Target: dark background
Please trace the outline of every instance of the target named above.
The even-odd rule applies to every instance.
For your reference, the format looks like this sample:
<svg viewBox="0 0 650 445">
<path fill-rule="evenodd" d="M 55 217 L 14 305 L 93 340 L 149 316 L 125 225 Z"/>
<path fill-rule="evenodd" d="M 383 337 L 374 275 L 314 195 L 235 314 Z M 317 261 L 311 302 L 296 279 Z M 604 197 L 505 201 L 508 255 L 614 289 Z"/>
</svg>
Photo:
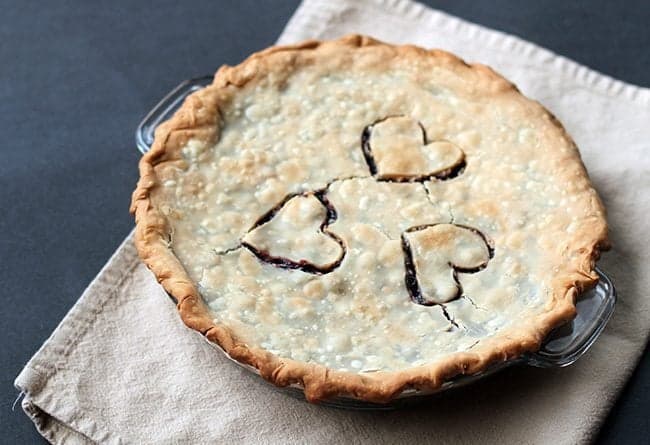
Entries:
<svg viewBox="0 0 650 445">
<path fill-rule="evenodd" d="M 107 2 L 88 1 L 26 2 L 0 0 L 0 283 L 3 293 L 0 320 L 0 429 L 4 443 L 43 443 L 19 405 L 11 411 L 17 393 L 12 383 L 19 370 L 44 341 L 134 225 L 128 210 L 130 195 L 137 178 L 136 165 L 139 157 L 132 134 L 141 117 L 167 92 L 183 79 L 211 73 L 222 63 L 235 64 L 251 52 L 273 44 L 299 1 L 260 2 L 239 0 L 230 2 L 207 1 Z M 611 76 L 646 87 L 650 86 L 650 1 L 499 1 L 485 2 L 450 0 L 424 3 L 477 23 L 521 36 Z M 650 355 L 648 351 L 603 427 L 600 443 L 648 443 L 650 432 Z"/>
</svg>

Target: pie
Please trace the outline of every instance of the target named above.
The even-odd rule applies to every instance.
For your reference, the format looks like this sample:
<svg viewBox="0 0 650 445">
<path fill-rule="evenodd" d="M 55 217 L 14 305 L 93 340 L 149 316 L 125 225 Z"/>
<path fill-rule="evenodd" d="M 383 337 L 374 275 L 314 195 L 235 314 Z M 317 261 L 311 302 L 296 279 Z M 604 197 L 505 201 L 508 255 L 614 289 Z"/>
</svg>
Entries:
<svg viewBox="0 0 650 445">
<path fill-rule="evenodd" d="M 300 384 L 311 402 L 342 395 L 375 402 L 386 402 L 408 388 L 433 389 L 457 375 L 478 373 L 490 365 L 537 350 L 550 330 L 574 317 L 577 293 L 596 284 L 595 261 L 608 246 L 605 210 L 588 177 L 575 144 L 557 120 L 539 104 L 522 96 L 514 85 L 484 65 L 468 64 L 449 53 L 410 46 L 394 46 L 359 35 L 332 41 L 309 41 L 293 46 L 278 46 L 256 53 L 238 66 L 219 68 L 211 85 L 189 96 L 175 116 L 157 129 L 152 149 L 140 160 L 140 178 L 132 200 L 138 253 L 177 303 L 183 322 L 223 348 L 233 359 L 257 368 L 263 377 L 278 385 Z"/>
</svg>

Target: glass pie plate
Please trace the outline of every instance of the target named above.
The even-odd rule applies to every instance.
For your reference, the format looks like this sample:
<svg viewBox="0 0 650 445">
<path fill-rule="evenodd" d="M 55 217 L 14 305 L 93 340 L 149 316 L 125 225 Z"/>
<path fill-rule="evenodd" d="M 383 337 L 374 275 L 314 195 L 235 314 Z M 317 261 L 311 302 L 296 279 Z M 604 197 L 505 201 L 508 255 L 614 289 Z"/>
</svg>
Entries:
<svg viewBox="0 0 650 445">
<path fill-rule="evenodd" d="M 321 405 L 340 408 L 367 410 L 400 408 L 428 400 L 433 396 L 441 392 L 467 385 L 512 365 L 523 365 L 541 368 L 559 368 L 571 365 L 583 355 L 596 340 L 605 327 L 613 312 L 616 301 L 616 291 L 609 277 L 601 269 L 596 268 L 599 280 L 596 286 L 579 296 L 576 303 L 577 315 L 573 320 L 557 328 L 548 335 L 539 351 L 523 355 L 514 359 L 497 363 L 482 372 L 471 375 L 460 375 L 446 382 L 435 390 L 406 389 L 390 402 L 385 404 L 372 403 L 349 397 L 341 396 L 321 402 Z M 184 81 L 165 96 L 146 116 L 138 126 L 135 134 L 138 150 L 144 153 L 149 150 L 154 138 L 154 132 L 157 126 L 171 117 L 188 95 L 204 87 L 212 82 L 212 75 Z M 305 400 L 302 387 L 297 384 L 281 388 L 289 395 Z M 226 354 L 230 360 L 254 373 L 260 375 L 256 368 L 234 361 Z M 209 343 L 221 352 L 225 353 L 217 344 Z"/>
</svg>

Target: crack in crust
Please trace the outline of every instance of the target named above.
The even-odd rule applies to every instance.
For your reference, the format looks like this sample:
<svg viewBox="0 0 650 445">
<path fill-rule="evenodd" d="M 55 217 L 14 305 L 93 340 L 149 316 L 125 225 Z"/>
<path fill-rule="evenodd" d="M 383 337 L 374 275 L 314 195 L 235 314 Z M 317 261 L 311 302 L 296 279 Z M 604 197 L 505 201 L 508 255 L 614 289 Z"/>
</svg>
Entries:
<svg viewBox="0 0 650 445">
<path fill-rule="evenodd" d="M 313 191 L 309 191 L 293 193 L 287 195 L 277 204 L 260 216 L 246 232 L 249 233 L 254 229 L 270 221 L 281 208 L 292 198 L 298 196 L 305 196 L 309 194 L 313 194 L 325 205 L 328 210 L 327 222 L 324 226 L 328 226 L 336 220 L 336 212 L 332 205 L 327 201 L 327 205 L 323 200 L 327 200 L 326 195 L 332 185 L 349 180 L 370 178 L 371 176 L 354 175 L 336 178 L 330 181 L 322 188 Z M 236 251 L 246 246 L 242 239 L 239 239 L 236 245 L 222 250 L 215 249 L 214 253 L 219 256 L 223 256 Z M 171 233 L 168 238 L 167 244 L 171 246 Z"/>
<path fill-rule="evenodd" d="M 334 180 L 328 183 L 326 187 L 313 192 L 293 193 L 287 195 L 277 204 L 260 217 L 248 231 L 248 233 L 272 221 L 291 199 L 298 197 L 315 196 L 326 209 L 325 217 L 319 227 L 319 231 L 334 239 L 341 246 L 342 254 L 337 260 L 326 267 L 322 267 L 304 259 L 297 261 L 293 260 L 286 256 L 280 256 L 272 255 L 269 250 L 261 249 L 246 241 L 242 241 L 239 247 L 230 249 L 226 253 L 245 247 L 261 261 L 283 269 L 298 270 L 306 273 L 318 275 L 330 273 L 340 266 L 347 252 L 347 247 L 343 239 L 327 228 L 337 220 L 337 211 L 326 196 L 330 186 L 340 180 L 354 179 L 354 177 Z M 440 306 L 444 315 L 454 328 L 459 328 L 459 326 L 446 310 L 446 306 L 442 303 L 434 302 L 424 298 L 418 279 L 417 269 L 414 262 L 412 250 L 406 234 L 423 230 L 446 223 L 433 223 L 429 224 L 414 226 L 406 230 L 400 237 L 404 259 L 405 273 L 405 284 L 409 297 L 414 303 L 426 306 Z M 467 273 L 476 273 L 487 267 L 487 261 L 476 267 L 463 267 L 450 261 L 446 264 L 452 269 L 453 279 L 457 287 L 457 293 L 450 301 L 465 297 L 470 301 L 473 307 L 478 308 L 474 301 L 463 294 L 463 289 L 458 276 L 458 272 Z M 454 226 L 468 230 L 480 237 L 488 250 L 488 262 L 494 255 L 493 243 L 480 230 L 464 225 L 454 224 Z"/>
<path fill-rule="evenodd" d="M 524 101 L 534 113 L 554 125 L 573 149 L 564 154 L 565 160 L 576 166 L 575 175 L 587 178 L 576 147 L 559 122 L 553 120 L 552 115 L 536 102 L 523 98 L 514 85 L 486 66 L 466 63 L 452 54 L 439 50 L 427 50 L 410 45 L 398 46 L 389 45 L 364 36 L 350 35 L 334 42 L 309 41 L 291 46 L 276 46 L 254 54 L 235 68 L 226 66 L 219 69 L 212 85 L 191 95 L 171 119 L 157 128 L 153 147 L 141 160 L 139 166 L 140 178 L 132 197 L 131 212 L 135 215 L 136 225 L 135 244 L 142 259 L 169 293 L 178 301 L 178 309 L 185 324 L 219 345 L 234 359 L 258 369 L 262 377 L 280 386 L 298 384 L 304 388 L 306 398 L 312 402 L 343 395 L 374 402 L 387 402 L 407 388 L 437 389 L 446 381 L 460 374 L 474 374 L 497 362 L 507 360 L 538 349 L 543 339 L 551 330 L 574 316 L 576 294 L 598 282 L 593 269 L 601 251 L 609 248 L 603 205 L 594 192 L 588 205 L 597 216 L 581 236 L 584 247 L 579 256 L 571 259 L 565 270 L 559 272 L 552 283 L 553 293 L 545 311 L 514 330 L 505 330 L 472 346 L 471 351 L 454 353 L 428 365 L 395 371 L 363 374 L 333 370 L 317 364 L 300 362 L 276 356 L 258 347 L 252 347 L 239 340 L 227 326 L 216 323 L 202 300 L 197 288 L 167 243 L 170 226 L 166 216 L 151 202 L 151 194 L 161 183 L 155 167 L 167 163 L 180 162 L 180 150 L 191 137 L 214 142 L 219 136 L 220 90 L 240 88 L 263 75 L 275 58 L 285 56 L 280 63 L 291 63 L 303 56 L 312 58 L 324 53 L 331 59 L 339 54 L 347 55 L 355 51 L 386 51 L 393 57 L 434 60 L 472 77 L 478 91 Z"/>
</svg>

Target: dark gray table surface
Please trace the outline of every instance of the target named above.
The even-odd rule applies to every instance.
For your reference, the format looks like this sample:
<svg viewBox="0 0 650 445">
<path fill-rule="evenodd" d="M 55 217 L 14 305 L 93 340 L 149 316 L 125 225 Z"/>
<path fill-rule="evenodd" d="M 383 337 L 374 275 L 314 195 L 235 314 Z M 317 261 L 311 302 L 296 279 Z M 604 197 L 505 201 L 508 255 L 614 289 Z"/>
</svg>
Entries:
<svg viewBox="0 0 650 445">
<path fill-rule="evenodd" d="M 180 80 L 213 72 L 221 63 L 235 64 L 251 52 L 272 44 L 299 2 L 294 0 L 277 2 L 225 1 L 90 2 L 86 1 L 30 2 L 0 0 L 0 273 L 3 303 L 0 318 L 0 429 L 3 443 L 39 443 L 43 441 L 19 407 L 11 409 L 17 394 L 12 382 L 24 364 L 46 339 L 134 224 L 128 210 L 130 195 L 136 181 L 138 154 L 134 147 L 133 130 L 145 113 Z M 516 34 L 611 76 L 646 87 L 650 86 L 650 3 L 646 1 L 498 1 L 488 2 L 441 0 L 426 3 L 471 21 Z M 603 427 L 599 443 L 648 443 L 650 432 L 650 354 L 646 354 Z"/>
</svg>

